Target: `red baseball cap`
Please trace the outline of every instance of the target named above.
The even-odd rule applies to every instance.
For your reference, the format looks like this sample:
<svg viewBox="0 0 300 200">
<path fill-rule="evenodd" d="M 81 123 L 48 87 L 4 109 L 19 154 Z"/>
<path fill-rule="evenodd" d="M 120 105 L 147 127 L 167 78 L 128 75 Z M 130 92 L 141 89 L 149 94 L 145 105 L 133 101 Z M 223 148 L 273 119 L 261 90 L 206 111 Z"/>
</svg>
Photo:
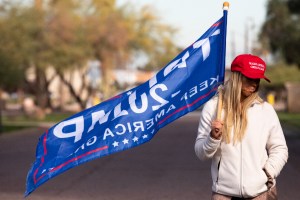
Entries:
<svg viewBox="0 0 300 200">
<path fill-rule="evenodd" d="M 266 81 L 271 82 L 264 74 L 266 70 L 266 65 L 264 61 L 262 59 L 257 56 L 249 54 L 240 54 L 242 55 L 238 55 L 233 61 L 231 65 L 231 71 L 237 71 L 241 73 L 245 76 L 249 78 L 256 79 L 260 78 L 258 79 L 264 78 Z"/>
</svg>

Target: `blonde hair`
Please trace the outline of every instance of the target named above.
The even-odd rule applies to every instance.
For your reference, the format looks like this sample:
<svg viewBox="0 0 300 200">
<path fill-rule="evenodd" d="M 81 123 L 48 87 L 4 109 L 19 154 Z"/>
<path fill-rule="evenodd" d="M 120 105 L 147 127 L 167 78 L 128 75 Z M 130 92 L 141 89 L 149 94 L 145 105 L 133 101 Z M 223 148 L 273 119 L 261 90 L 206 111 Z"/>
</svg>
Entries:
<svg viewBox="0 0 300 200">
<path fill-rule="evenodd" d="M 226 143 L 230 143 L 232 138 L 234 144 L 239 141 L 239 142 L 243 139 L 247 125 L 247 110 L 252 104 L 256 100 L 263 103 L 263 101 L 259 96 L 257 91 L 250 96 L 245 99 L 241 102 L 242 77 L 243 75 L 239 72 L 232 72 L 231 76 L 224 86 L 223 95 L 224 96 L 223 101 L 224 116 L 223 137 Z M 233 129 L 233 136 L 230 135 Z"/>
</svg>

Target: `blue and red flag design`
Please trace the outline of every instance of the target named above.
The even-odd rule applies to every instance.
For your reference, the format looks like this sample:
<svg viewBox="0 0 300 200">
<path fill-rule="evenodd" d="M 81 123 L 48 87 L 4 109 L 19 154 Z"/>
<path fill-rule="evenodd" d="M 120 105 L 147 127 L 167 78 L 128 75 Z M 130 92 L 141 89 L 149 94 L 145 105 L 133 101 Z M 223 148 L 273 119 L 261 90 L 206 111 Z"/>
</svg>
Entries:
<svg viewBox="0 0 300 200">
<path fill-rule="evenodd" d="M 224 16 L 212 26 L 196 41 L 182 52 L 169 63 L 152 78 L 143 84 L 137 87 L 116 96 L 111 99 L 76 114 L 60 122 L 52 127 L 41 136 L 38 143 L 36 153 L 36 159 L 28 173 L 25 196 L 27 196 L 43 183 L 69 169 L 91 160 L 134 147 L 135 147 L 151 140 L 158 130 L 175 120 L 188 113 L 193 111 L 206 102 L 215 94 L 219 85 L 223 83 L 224 79 L 226 35 L 226 23 L 227 11 L 224 11 Z"/>
</svg>

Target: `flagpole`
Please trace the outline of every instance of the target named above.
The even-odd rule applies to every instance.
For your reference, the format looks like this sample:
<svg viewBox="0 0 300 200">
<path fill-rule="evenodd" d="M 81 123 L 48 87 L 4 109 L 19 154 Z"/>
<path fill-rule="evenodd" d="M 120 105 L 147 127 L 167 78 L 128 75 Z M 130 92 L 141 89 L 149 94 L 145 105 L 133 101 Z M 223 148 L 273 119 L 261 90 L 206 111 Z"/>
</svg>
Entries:
<svg viewBox="0 0 300 200">
<path fill-rule="evenodd" d="M 226 51 L 226 44 L 227 28 L 227 15 L 229 7 L 229 2 L 224 2 L 223 5 L 223 24 L 222 22 L 224 29 L 223 29 L 224 31 L 223 38 L 222 42 L 223 40 L 222 51 L 222 57 L 221 55 L 222 61 L 222 70 L 223 70 L 221 74 L 225 75 L 224 70 L 225 72 L 225 67 Z"/>
<path fill-rule="evenodd" d="M 222 70 L 220 74 L 223 74 L 221 75 L 225 76 L 225 70 L 226 52 L 226 43 L 227 25 L 227 14 L 229 7 L 229 2 L 224 2 L 223 5 L 223 24 L 224 28 L 223 41 L 222 47 L 221 66 L 222 64 L 221 70 Z M 223 105 L 223 95 L 222 86 L 220 86 L 219 89 L 218 93 L 219 95 L 218 101 L 217 114 L 217 120 L 221 120 L 221 112 Z M 223 79 L 224 81 L 224 77 L 220 77 Z"/>
</svg>

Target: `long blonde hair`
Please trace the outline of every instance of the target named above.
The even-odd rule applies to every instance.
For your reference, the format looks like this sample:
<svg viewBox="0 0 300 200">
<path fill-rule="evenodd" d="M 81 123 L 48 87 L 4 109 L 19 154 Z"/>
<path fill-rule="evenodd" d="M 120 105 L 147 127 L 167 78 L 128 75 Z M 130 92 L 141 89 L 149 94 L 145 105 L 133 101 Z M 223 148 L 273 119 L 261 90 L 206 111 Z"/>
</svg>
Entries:
<svg viewBox="0 0 300 200">
<path fill-rule="evenodd" d="M 232 72 L 231 76 L 224 86 L 223 94 L 224 96 L 223 101 L 224 117 L 223 138 L 226 143 L 230 143 L 233 137 L 233 144 L 239 141 L 239 142 L 243 139 L 247 125 L 247 110 L 252 104 L 256 100 L 260 102 L 264 102 L 259 96 L 257 90 L 250 96 L 241 102 L 242 77 L 243 75 L 239 72 Z M 233 129 L 233 136 L 230 135 Z"/>
</svg>

